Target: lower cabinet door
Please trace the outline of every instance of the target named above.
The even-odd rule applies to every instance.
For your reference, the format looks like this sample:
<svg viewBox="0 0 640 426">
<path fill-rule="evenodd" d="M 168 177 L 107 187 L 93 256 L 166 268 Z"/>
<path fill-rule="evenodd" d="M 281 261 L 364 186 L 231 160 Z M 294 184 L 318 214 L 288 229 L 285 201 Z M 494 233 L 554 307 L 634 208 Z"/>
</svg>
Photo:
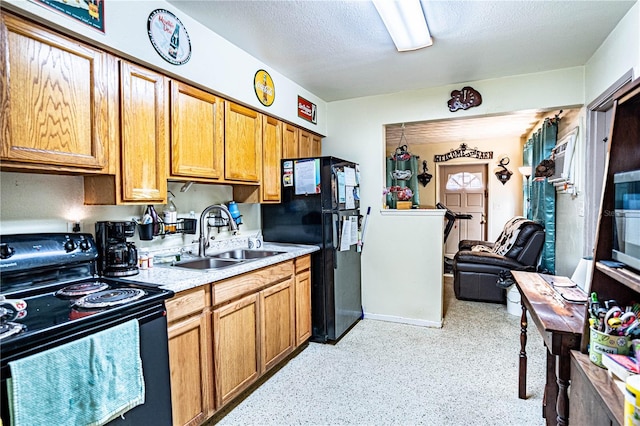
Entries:
<svg viewBox="0 0 640 426">
<path fill-rule="evenodd" d="M 300 273 L 296 273 L 295 282 L 295 298 L 296 304 L 295 308 L 296 322 L 296 346 L 299 346 L 311 337 L 312 328 L 311 307 L 311 277 L 310 270 L 306 269 Z"/>
<path fill-rule="evenodd" d="M 266 289 L 260 292 L 261 322 L 261 347 L 262 351 L 261 364 L 263 372 L 268 370 L 289 354 L 293 350 L 295 342 L 295 302 L 293 292 L 293 278 L 288 278 L 287 280 Z"/>
<path fill-rule="evenodd" d="M 198 425 L 205 421 L 213 412 L 213 383 L 211 359 L 210 319 L 211 313 L 209 311 L 173 324 L 168 329 L 173 421 L 173 425 Z"/>
<path fill-rule="evenodd" d="M 217 407 L 220 407 L 245 389 L 259 377 L 260 373 L 259 359 L 258 322 L 258 294 L 256 293 L 216 309 L 213 312 L 215 386 Z"/>
</svg>

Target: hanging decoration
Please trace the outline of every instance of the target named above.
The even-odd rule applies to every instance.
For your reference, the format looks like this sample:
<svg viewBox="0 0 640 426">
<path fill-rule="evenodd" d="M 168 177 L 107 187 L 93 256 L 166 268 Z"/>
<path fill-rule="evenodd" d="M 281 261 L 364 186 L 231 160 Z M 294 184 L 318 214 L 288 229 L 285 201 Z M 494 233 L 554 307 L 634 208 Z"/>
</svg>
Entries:
<svg viewBox="0 0 640 426">
<path fill-rule="evenodd" d="M 104 0 L 88 0 L 71 2 L 56 0 L 30 0 L 57 12 L 58 13 L 74 19 L 79 22 L 105 34 L 105 17 L 104 8 L 105 10 Z"/>
<path fill-rule="evenodd" d="M 455 90 L 451 92 L 451 99 L 447 103 L 450 111 L 454 112 L 460 109 L 465 110 L 470 109 L 468 108 L 476 107 L 482 104 L 482 97 L 480 93 L 476 90 L 469 86 L 465 86 L 460 90 Z"/>
<path fill-rule="evenodd" d="M 254 87 L 255 93 L 257 97 L 261 104 L 265 106 L 271 106 L 275 99 L 275 88 L 274 83 L 270 75 L 266 70 L 261 69 L 256 72 L 254 79 Z"/>
<path fill-rule="evenodd" d="M 186 29 L 181 21 L 172 13 L 164 9 L 156 9 L 149 15 L 147 24 L 148 36 L 154 48 L 161 57 L 168 62 L 175 65 L 182 65 L 188 62 L 191 56 L 191 45 L 189 36 Z"/>
<path fill-rule="evenodd" d="M 449 153 L 438 155 L 439 154 L 434 155 L 434 162 L 443 162 L 459 158 L 491 159 L 493 159 L 493 151 L 488 151 L 484 152 L 479 150 L 476 148 L 468 149 L 468 144 L 462 143 L 459 148 L 455 149 L 451 149 Z"/>
<path fill-rule="evenodd" d="M 401 136 L 396 149 L 387 157 L 386 162 L 387 179 L 386 180 L 387 187 L 382 191 L 385 196 L 385 204 L 393 209 L 400 208 L 410 208 L 419 204 L 418 177 L 418 161 L 419 157 L 410 152 L 407 140 L 405 134 L 405 126 L 403 123 Z"/>
<path fill-rule="evenodd" d="M 498 180 L 504 185 L 508 181 L 509 181 L 513 173 L 513 172 L 509 171 L 506 167 L 510 162 L 509 156 L 503 156 L 498 163 L 501 168 L 494 172 Z"/>
<path fill-rule="evenodd" d="M 432 178 L 432 174 L 428 173 L 427 161 L 423 159 L 422 167 L 423 165 L 423 172 L 417 176 L 418 180 L 425 188 Z"/>
</svg>

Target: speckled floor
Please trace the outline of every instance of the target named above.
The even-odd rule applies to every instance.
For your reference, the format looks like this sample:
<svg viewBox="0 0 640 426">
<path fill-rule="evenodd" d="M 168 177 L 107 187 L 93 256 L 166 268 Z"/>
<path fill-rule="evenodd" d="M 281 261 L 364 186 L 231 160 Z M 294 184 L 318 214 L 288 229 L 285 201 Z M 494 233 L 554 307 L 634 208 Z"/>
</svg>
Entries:
<svg viewBox="0 0 640 426">
<path fill-rule="evenodd" d="M 532 323 L 527 348 L 529 358 L 527 400 L 517 399 L 517 371 L 519 347 L 519 318 L 508 314 L 504 305 L 459 301 L 454 298 L 450 279 L 445 280 L 445 321 L 442 329 L 420 327 L 370 320 L 362 320 L 336 345 L 311 344 L 222 418 L 218 419 L 220 425 L 525 425 L 544 425 L 541 415 L 545 368 L 545 350 L 541 339 Z"/>
</svg>

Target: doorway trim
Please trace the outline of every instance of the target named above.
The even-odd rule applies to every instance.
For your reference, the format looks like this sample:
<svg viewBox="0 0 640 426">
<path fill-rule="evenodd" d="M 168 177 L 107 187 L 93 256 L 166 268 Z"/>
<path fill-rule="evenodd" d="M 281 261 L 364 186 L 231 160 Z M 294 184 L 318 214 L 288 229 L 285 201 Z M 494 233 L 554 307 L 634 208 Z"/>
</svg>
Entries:
<svg viewBox="0 0 640 426">
<path fill-rule="evenodd" d="M 587 116 L 586 123 L 587 127 L 585 153 L 585 170 L 594 170 L 598 173 L 585 173 L 584 180 L 585 184 L 584 213 L 583 256 L 592 256 L 595 245 L 595 237 L 598 220 L 602 194 L 603 178 L 599 171 L 603 171 L 607 147 L 604 142 L 608 141 L 609 136 L 607 132 L 608 124 L 606 120 L 607 113 L 613 106 L 613 95 L 623 86 L 633 80 L 633 69 L 630 69 L 593 101 L 587 105 Z"/>
<path fill-rule="evenodd" d="M 485 198 L 485 218 L 484 231 L 485 237 L 488 237 L 492 218 L 490 214 L 491 209 L 489 207 L 492 201 L 489 180 L 490 179 L 489 170 L 490 161 L 473 161 L 469 162 L 441 163 L 436 163 L 436 185 L 435 192 L 436 202 L 442 202 L 442 195 L 440 190 L 442 179 L 445 179 L 443 172 L 445 166 L 483 166 L 485 169 L 485 189 L 486 193 Z"/>
</svg>

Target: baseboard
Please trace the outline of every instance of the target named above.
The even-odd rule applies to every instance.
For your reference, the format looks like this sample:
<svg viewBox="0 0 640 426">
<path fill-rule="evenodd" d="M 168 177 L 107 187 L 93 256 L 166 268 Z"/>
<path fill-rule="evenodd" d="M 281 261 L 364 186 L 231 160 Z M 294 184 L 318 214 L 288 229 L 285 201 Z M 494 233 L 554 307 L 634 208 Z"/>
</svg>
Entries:
<svg viewBox="0 0 640 426">
<path fill-rule="evenodd" d="M 366 313 L 364 313 L 364 318 L 367 319 L 377 320 L 404 324 L 420 326 L 425 327 L 442 328 L 442 321 L 431 321 L 419 319 L 407 318 L 395 316 L 378 314 Z"/>
</svg>

